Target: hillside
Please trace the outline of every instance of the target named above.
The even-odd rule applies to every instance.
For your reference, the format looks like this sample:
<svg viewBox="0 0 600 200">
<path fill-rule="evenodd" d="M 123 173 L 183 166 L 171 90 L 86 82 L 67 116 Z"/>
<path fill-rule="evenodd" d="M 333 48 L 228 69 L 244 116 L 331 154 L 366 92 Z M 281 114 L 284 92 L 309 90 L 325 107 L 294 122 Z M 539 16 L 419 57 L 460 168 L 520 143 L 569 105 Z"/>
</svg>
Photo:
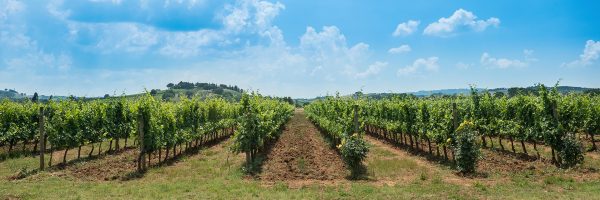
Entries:
<svg viewBox="0 0 600 200">
<path fill-rule="evenodd" d="M 219 97 L 223 98 L 229 101 L 236 101 L 240 99 L 243 92 L 244 91 L 237 86 L 231 86 L 223 84 L 205 83 L 193 83 L 180 81 L 180 82 L 176 84 L 170 83 L 166 85 L 167 89 L 164 90 L 160 89 L 153 89 L 149 91 L 151 95 L 164 100 L 176 100 L 182 97 L 206 99 L 206 98 Z M 127 95 L 127 97 L 136 97 L 142 95 L 142 93 L 138 94 Z"/>
<path fill-rule="evenodd" d="M 464 88 L 462 89 L 451 89 L 429 90 L 423 90 L 415 92 L 399 93 L 367 93 L 363 95 L 373 99 L 379 99 L 386 98 L 397 95 L 413 95 L 417 97 L 422 97 L 446 95 L 470 95 L 470 88 Z M 504 93 L 504 95 L 512 96 L 518 93 L 532 94 L 536 94 L 539 89 L 535 86 L 529 86 L 531 87 L 521 88 L 517 87 L 509 88 L 502 88 L 486 89 L 492 93 Z M 558 86 L 558 91 L 563 94 L 574 93 L 585 93 L 585 92 L 597 94 L 600 93 L 600 88 L 590 88 L 570 86 Z M 322 99 L 325 97 L 317 97 L 313 98 L 304 98 L 294 99 L 297 104 L 304 105 L 318 99 Z M 486 90 L 485 88 L 477 88 L 478 91 L 482 92 Z"/>
<path fill-rule="evenodd" d="M 177 89 L 155 90 L 151 91 L 151 94 L 156 97 L 166 100 L 170 100 L 179 98 L 184 96 L 188 98 L 197 97 L 203 99 L 214 97 L 221 97 L 227 100 L 232 101 L 238 101 L 241 97 L 241 92 L 228 89 L 216 90 L 208 90 L 200 88 L 194 88 L 190 89 Z M 138 96 L 143 94 L 136 94 L 130 96 Z"/>
<path fill-rule="evenodd" d="M 20 99 L 25 97 L 25 95 L 16 91 L 17 90 L 11 89 L 3 89 L 5 90 L 0 90 L 0 99 L 6 98 L 15 99 Z"/>
<path fill-rule="evenodd" d="M 167 89 L 153 89 L 149 91 L 151 95 L 164 100 L 176 100 L 182 97 L 192 98 L 193 97 L 203 99 L 215 97 L 220 97 L 230 101 L 235 101 L 240 100 L 243 90 L 236 86 L 230 86 L 222 84 L 206 83 L 198 83 L 180 82 L 176 84 L 170 83 L 167 85 Z M 27 98 L 31 99 L 33 95 L 28 95 L 17 91 L 13 89 L 7 89 L 3 90 L 0 90 L 0 99 L 8 98 L 9 99 L 18 101 Z M 53 100 L 66 99 L 70 97 L 66 96 L 39 95 L 39 99 L 42 101 L 46 101 L 52 98 Z M 134 98 L 142 95 L 145 93 L 138 93 L 136 94 L 129 94 L 125 96 L 128 98 Z M 76 97 L 74 98 L 97 99 L 110 97 L 108 94 L 103 97 Z"/>
</svg>

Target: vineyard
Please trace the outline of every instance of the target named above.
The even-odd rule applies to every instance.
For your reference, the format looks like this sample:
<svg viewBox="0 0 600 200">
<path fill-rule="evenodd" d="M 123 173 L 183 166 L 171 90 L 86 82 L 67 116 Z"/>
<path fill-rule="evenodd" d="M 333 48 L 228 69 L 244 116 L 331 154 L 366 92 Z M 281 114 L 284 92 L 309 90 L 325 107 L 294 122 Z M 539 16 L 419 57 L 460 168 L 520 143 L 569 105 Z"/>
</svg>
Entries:
<svg viewBox="0 0 600 200">
<path fill-rule="evenodd" d="M 367 98 L 329 97 L 312 103 L 306 108 L 310 119 L 315 122 L 340 150 L 342 156 L 353 169 L 357 169 L 368 152 L 367 146 L 360 136 L 363 132 L 385 140 L 395 145 L 405 146 L 413 150 L 425 152 L 431 156 L 440 157 L 455 164 L 457 170 L 465 174 L 474 172 L 481 155 L 480 147 L 494 149 L 495 142 L 503 152 L 509 148 L 505 147 L 503 141 L 510 141 L 511 152 L 516 155 L 515 142 L 521 149 L 519 156 L 532 157 L 539 160 L 548 160 L 559 168 L 570 168 L 584 162 L 584 152 L 597 150 L 594 136 L 600 132 L 599 122 L 600 116 L 600 99 L 596 96 L 572 94 L 561 96 L 555 88 L 549 89 L 543 85 L 539 85 L 538 95 L 519 95 L 509 98 L 505 96 L 497 97 L 486 91 L 482 92 L 473 88 L 470 96 L 418 98 L 410 97 L 393 97 L 389 99 L 373 100 Z M 539 145 L 550 148 L 551 153 L 550 157 L 542 157 L 538 148 Z M 533 145 L 534 152 L 527 152 L 526 143 Z"/>
<path fill-rule="evenodd" d="M 282 183 L 301 188 L 315 184 L 330 187 L 381 187 L 387 185 L 403 185 L 417 191 L 420 184 L 459 191 L 460 195 L 469 196 L 478 188 L 505 184 L 500 177 L 525 175 L 527 184 L 537 184 L 535 179 L 543 179 L 544 187 L 552 187 L 546 182 L 580 182 L 584 185 L 598 183 L 600 160 L 595 138 L 600 131 L 600 97 L 587 94 L 560 94 L 556 89 L 538 85 L 536 93 L 520 94 L 509 97 L 471 88 L 471 95 L 418 97 L 403 95 L 374 99 L 358 94 L 351 96 L 330 96 L 314 101 L 302 108 L 296 108 L 285 100 L 245 93 L 237 103 L 219 98 L 179 98 L 175 101 L 166 101 L 148 94 L 134 97 L 116 97 L 104 99 L 70 99 L 44 102 L 4 100 L 0 102 L 0 170 L 10 186 L 0 187 L 0 193 L 14 194 L 7 190 L 22 183 L 45 184 L 36 180 L 46 176 L 69 177 L 85 182 L 94 177 L 109 184 L 118 184 L 134 181 L 135 185 L 154 184 L 157 179 L 169 178 L 161 173 L 172 173 L 180 182 L 200 187 L 238 188 L 250 187 L 259 191 L 268 188 L 261 196 L 301 192 L 285 190 L 267 194 Z M 310 195 L 323 195 L 323 191 L 309 191 Z M 451 195 L 442 190 L 437 195 Z M 28 165 L 15 164 L 27 161 Z"/>
<path fill-rule="evenodd" d="M 108 152 L 119 151 L 121 141 L 125 141 L 123 148 L 127 148 L 129 138 L 133 138 L 133 144 L 140 148 L 138 159 L 138 171 L 147 168 L 146 157 L 149 165 L 152 155 L 158 156 L 158 162 L 166 162 L 172 152 L 174 157 L 180 152 L 233 134 L 237 141 L 235 151 L 248 153 L 250 163 L 258 150 L 264 147 L 265 142 L 272 140 L 283 123 L 291 116 L 292 106 L 277 100 L 270 100 L 257 95 L 244 95 L 240 104 L 227 102 L 219 98 L 202 101 L 195 99 L 183 99 L 178 102 L 162 102 L 149 95 L 146 95 L 134 100 L 122 98 L 117 99 L 84 101 L 68 100 L 55 102 L 51 101 L 46 104 L 31 102 L 18 103 L 5 100 L 0 103 L 0 146 L 7 146 L 9 155 L 17 144 L 23 144 L 23 150 L 30 148 L 30 152 L 42 155 L 40 166 L 43 171 L 43 151 L 64 151 L 62 165 L 67 165 L 67 154 L 70 149 L 77 148 L 77 159 L 81 158 L 82 146 L 92 146 L 87 156 L 91 158 L 96 147 L 99 156 L 103 143 L 109 141 Z M 47 166 L 53 166 L 52 152 Z M 241 128 L 236 128 L 239 122 Z"/>
</svg>

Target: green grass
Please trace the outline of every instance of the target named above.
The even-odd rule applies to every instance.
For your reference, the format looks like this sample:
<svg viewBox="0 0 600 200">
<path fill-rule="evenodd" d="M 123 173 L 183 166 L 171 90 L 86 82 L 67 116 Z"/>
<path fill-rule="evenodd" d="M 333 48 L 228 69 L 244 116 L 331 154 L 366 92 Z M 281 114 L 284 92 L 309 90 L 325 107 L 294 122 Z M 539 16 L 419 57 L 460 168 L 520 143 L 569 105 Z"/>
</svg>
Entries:
<svg viewBox="0 0 600 200">
<path fill-rule="evenodd" d="M 34 169 L 38 166 L 37 157 L 25 157 L 0 161 L 0 199 L 8 198 L 37 199 L 238 199 L 440 199 L 563 199 L 567 198 L 582 199 L 600 198 L 600 182 L 579 182 L 568 177 L 550 176 L 542 180 L 516 173 L 509 181 L 498 182 L 493 185 L 486 183 L 490 179 L 484 179 L 473 184 L 459 184 L 448 182 L 443 178 L 455 176 L 451 172 L 437 165 L 438 171 L 429 171 L 410 158 L 396 158 L 394 154 L 382 148 L 373 147 L 367 166 L 368 170 L 376 174 L 369 180 L 352 181 L 346 180 L 336 185 L 327 184 L 321 185 L 317 183 L 299 187 L 290 187 L 287 183 L 281 182 L 268 186 L 258 180 L 247 178 L 241 169 L 244 158 L 240 155 L 232 155 L 226 147 L 213 147 L 202 151 L 197 155 L 184 158 L 174 165 L 151 169 L 141 178 L 128 181 L 84 181 L 68 176 L 56 176 L 57 173 L 43 172 L 20 180 L 10 181 L 5 178 L 17 172 L 24 167 Z M 408 181 L 399 181 L 392 185 L 378 183 L 384 179 L 399 179 L 410 175 L 415 178 Z"/>
</svg>

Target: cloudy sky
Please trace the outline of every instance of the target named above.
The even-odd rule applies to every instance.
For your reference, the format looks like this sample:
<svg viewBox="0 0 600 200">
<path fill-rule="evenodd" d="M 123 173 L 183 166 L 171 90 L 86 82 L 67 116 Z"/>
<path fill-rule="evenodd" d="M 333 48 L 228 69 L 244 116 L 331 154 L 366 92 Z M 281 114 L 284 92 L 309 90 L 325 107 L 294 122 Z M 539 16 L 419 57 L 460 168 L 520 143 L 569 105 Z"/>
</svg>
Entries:
<svg viewBox="0 0 600 200">
<path fill-rule="evenodd" d="M 164 88 L 167 83 L 180 81 L 225 83 L 259 91 L 263 94 L 298 97 L 311 97 L 339 92 L 343 94 L 361 90 L 365 92 L 404 92 L 435 89 L 466 88 L 470 83 L 484 88 L 528 86 L 538 83 L 554 84 L 559 79 L 562 85 L 600 87 L 600 4 L 596 1 L 519 1 L 405 1 L 389 0 L 375 1 L 359 0 L 355 1 L 285 0 L 276 1 L 246 0 L 182 0 L 164 1 L 142 0 L 61 0 L 39 1 L 0 0 L 0 88 L 7 88 L 30 94 L 37 91 L 43 94 L 98 96 L 106 94 L 137 93 L 146 89 Z"/>
</svg>

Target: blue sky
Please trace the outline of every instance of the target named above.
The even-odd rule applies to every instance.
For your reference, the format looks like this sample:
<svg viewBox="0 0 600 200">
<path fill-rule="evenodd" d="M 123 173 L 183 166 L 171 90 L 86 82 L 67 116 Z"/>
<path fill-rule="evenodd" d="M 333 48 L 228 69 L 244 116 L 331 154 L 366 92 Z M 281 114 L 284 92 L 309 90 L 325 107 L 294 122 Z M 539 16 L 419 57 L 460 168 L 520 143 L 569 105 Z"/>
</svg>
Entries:
<svg viewBox="0 0 600 200">
<path fill-rule="evenodd" d="M 0 0 L 0 88 L 7 88 L 30 94 L 37 91 L 43 94 L 98 96 L 105 94 L 138 93 L 146 89 L 165 88 L 166 83 L 182 81 L 222 83 L 236 85 L 270 95 L 301 97 L 311 97 L 339 92 L 345 94 L 360 90 L 367 92 L 405 92 L 436 89 L 465 88 L 470 84 L 485 88 L 528 86 L 538 83 L 552 84 L 561 79 L 561 85 L 600 87 L 600 11 L 600 3 L 593 1 L 401 1 L 394 0 L 370 1 L 291 1 L 231 0 L 225 1 L 193 0 L 154 1 L 146 0 L 67 0 L 33 1 Z"/>
</svg>

